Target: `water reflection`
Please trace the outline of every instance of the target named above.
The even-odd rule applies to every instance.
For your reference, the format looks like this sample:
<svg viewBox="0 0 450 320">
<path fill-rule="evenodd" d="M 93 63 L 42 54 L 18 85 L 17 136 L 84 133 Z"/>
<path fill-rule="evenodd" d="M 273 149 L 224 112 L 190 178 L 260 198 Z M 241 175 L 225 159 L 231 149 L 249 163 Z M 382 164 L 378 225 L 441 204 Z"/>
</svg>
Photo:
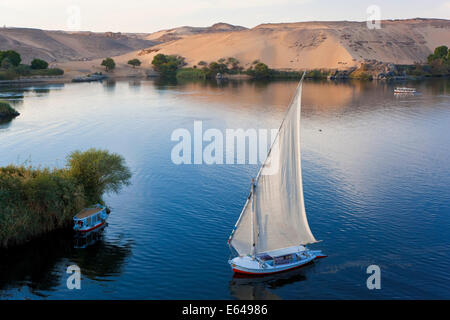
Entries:
<svg viewBox="0 0 450 320">
<path fill-rule="evenodd" d="M 110 79 L 106 79 L 108 80 L 102 81 L 105 91 L 113 93 L 116 87 L 116 80 Z"/>
<path fill-rule="evenodd" d="M 178 85 L 179 83 L 183 83 L 184 82 L 180 82 L 175 78 L 158 78 L 154 80 L 153 83 L 157 89 L 164 90 L 164 89 Z"/>
<path fill-rule="evenodd" d="M 244 300 L 278 300 L 282 298 L 273 292 L 274 290 L 296 283 L 307 280 L 306 275 L 309 269 L 313 267 L 313 263 L 300 269 L 290 271 L 272 275 L 259 277 L 234 274 L 232 279 L 229 283 L 230 295 L 237 299 Z"/>
<path fill-rule="evenodd" d="M 14 119 L 0 119 L 0 130 L 2 129 L 6 129 L 10 127 L 11 123 Z"/>
<path fill-rule="evenodd" d="M 32 92 L 36 94 L 36 96 L 41 97 L 46 96 L 50 93 L 51 89 L 50 88 L 46 88 L 45 87 L 41 88 L 36 88 L 32 89 Z"/>
<path fill-rule="evenodd" d="M 16 100 L 20 100 L 24 98 L 24 94 L 16 91 L 11 92 L 5 91 L 7 92 L 0 92 L 0 99 L 3 100 L 9 100 L 11 101 Z"/>
<path fill-rule="evenodd" d="M 76 232 L 74 238 L 74 248 L 86 248 L 93 245 L 103 238 L 103 233 L 105 228 L 107 224 L 104 224 L 104 225 L 97 229 L 89 232 L 84 233 L 80 232 Z"/>
<path fill-rule="evenodd" d="M 293 93 L 298 84 L 298 80 L 270 81 L 249 80 L 217 81 L 189 81 L 159 80 L 155 83 L 158 88 L 177 90 L 187 93 L 185 98 L 218 105 L 222 108 L 244 109 L 248 106 L 269 106 L 276 111 L 283 111 L 289 103 Z M 320 113 L 321 116 L 327 114 L 332 115 L 348 112 L 354 113 L 355 108 L 365 111 L 371 112 L 378 109 L 383 109 L 387 104 L 391 104 L 396 98 L 392 90 L 400 84 L 396 82 L 345 80 L 335 81 L 307 79 L 304 83 L 302 101 L 304 116 Z M 434 95 L 445 94 L 449 91 L 450 81 L 406 81 L 400 85 L 416 87 L 419 92 L 427 92 L 427 98 Z"/>
<path fill-rule="evenodd" d="M 102 230 L 100 230 L 92 233 L 85 238 L 84 247 L 76 249 L 71 259 L 80 267 L 84 276 L 94 280 L 100 280 L 100 278 L 108 277 L 112 275 L 116 275 L 121 273 L 123 265 L 126 259 L 131 253 L 132 242 L 128 242 L 123 245 L 118 242 L 108 242 L 103 240 Z"/>
<path fill-rule="evenodd" d="M 49 95 L 52 91 L 57 90 L 61 90 L 66 86 L 63 83 L 59 84 L 43 84 L 39 85 L 27 84 L 18 84 L 13 86 L 7 85 L 9 86 L 0 86 L 0 99 L 4 100 L 17 101 L 23 100 L 25 97 L 38 96 L 43 97 Z"/>
<path fill-rule="evenodd" d="M 133 79 L 135 80 L 131 80 L 128 82 L 129 88 L 133 89 L 137 91 L 140 89 L 141 85 L 141 80 L 137 79 Z"/>
<path fill-rule="evenodd" d="M 58 231 L 41 237 L 25 245 L 5 250 L 0 250 L 0 296 L 9 297 L 8 290 L 14 288 L 20 290 L 25 287 L 33 294 L 43 297 L 49 296 L 46 292 L 56 290 L 66 280 L 61 278 L 66 276 L 65 269 L 70 265 L 75 264 L 79 266 L 83 276 L 93 280 L 97 280 L 115 274 L 120 274 L 125 260 L 131 253 L 131 241 L 123 244 L 118 241 L 105 241 L 103 237 L 103 230 L 91 233 L 84 238 L 74 237 L 74 233 L 70 229 Z"/>
<path fill-rule="evenodd" d="M 449 80 L 442 79 L 400 84 L 417 88 L 421 96 L 395 98 L 393 90 L 399 83 L 345 81 L 339 82 L 306 80 L 304 84 L 302 111 L 302 151 L 306 207 L 311 228 L 321 242 L 319 248 L 330 255 L 323 265 L 340 267 L 331 274 L 319 266 L 261 279 L 233 278 L 226 262 L 227 251 L 224 243 L 244 204 L 250 178 L 257 174 L 257 166 L 176 166 L 171 161 L 171 133 L 178 128 L 191 128 L 194 120 L 204 120 L 204 128 L 278 128 L 298 81 L 229 81 L 218 86 L 216 81 L 180 82 L 160 81 L 118 82 L 109 89 L 104 83 L 67 84 L 63 90 L 40 97 L 30 87 L 0 92 L 12 96 L 23 95 L 23 103 L 17 108 L 21 115 L 11 122 L 0 125 L 0 162 L 2 166 L 25 159 L 42 166 L 62 166 L 66 155 L 76 149 L 105 148 L 123 155 L 134 173 L 132 186 L 106 200 L 118 212 L 109 219 L 110 224 L 99 240 L 83 249 L 74 248 L 73 236 L 58 236 L 0 254 L 0 295 L 20 299 L 24 296 L 49 295 L 53 298 L 163 298 L 193 299 L 256 298 L 310 299 L 325 298 L 374 298 L 373 291 L 367 291 L 365 267 L 369 264 L 378 264 L 386 268 L 384 289 L 375 297 L 390 298 L 448 298 L 448 269 L 450 262 L 448 231 L 449 227 L 450 177 L 448 173 L 449 145 Z M 78 296 L 66 288 L 66 267 L 71 264 L 79 264 L 87 285 Z M 438 242 L 442 248 L 426 255 Z M 404 267 L 415 260 L 415 268 Z"/>
<path fill-rule="evenodd" d="M 236 81 L 223 81 L 219 82 L 213 81 L 180 82 L 176 89 L 185 92 L 189 92 L 186 98 L 195 99 L 225 106 L 232 106 L 235 108 L 244 108 L 249 105 L 265 106 L 269 106 L 276 111 L 283 111 L 289 103 L 298 84 L 297 80 L 275 81 L 277 82 L 261 81 L 238 80 Z M 329 111 L 343 109 L 347 107 L 350 101 L 356 97 L 361 95 L 363 91 L 369 90 L 370 84 L 349 81 L 345 82 L 319 81 L 307 81 L 304 83 L 303 98 L 304 103 L 310 102 L 316 108 L 320 110 L 324 109 Z"/>
</svg>

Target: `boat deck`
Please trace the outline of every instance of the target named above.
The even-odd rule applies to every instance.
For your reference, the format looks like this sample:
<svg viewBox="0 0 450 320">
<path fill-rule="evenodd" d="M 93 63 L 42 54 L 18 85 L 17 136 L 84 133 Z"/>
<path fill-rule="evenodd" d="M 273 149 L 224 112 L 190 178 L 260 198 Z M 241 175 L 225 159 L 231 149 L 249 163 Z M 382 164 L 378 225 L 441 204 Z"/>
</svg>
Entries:
<svg viewBox="0 0 450 320">
<path fill-rule="evenodd" d="M 77 214 L 75 217 L 79 219 L 83 219 L 90 216 L 95 214 L 103 210 L 103 208 L 88 208 L 90 209 L 86 209 Z"/>
</svg>

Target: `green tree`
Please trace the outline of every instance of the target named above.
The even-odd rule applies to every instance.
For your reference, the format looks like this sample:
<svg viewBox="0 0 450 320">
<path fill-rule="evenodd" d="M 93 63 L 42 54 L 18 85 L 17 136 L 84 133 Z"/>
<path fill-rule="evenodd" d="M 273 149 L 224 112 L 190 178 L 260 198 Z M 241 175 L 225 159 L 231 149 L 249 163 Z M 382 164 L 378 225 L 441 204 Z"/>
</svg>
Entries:
<svg viewBox="0 0 450 320">
<path fill-rule="evenodd" d="M 10 63 L 14 66 L 18 66 L 19 65 L 21 61 L 21 57 L 20 54 L 15 51 L 11 50 L 6 50 L 8 51 L 0 51 L 0 62 L 6 58 L 9 59 Z"/>
<path fill-rule="evenodd" d="M 240 64 L 239 60 L 236 59 L 232 57 L 229 57 L 227 60 L 227 65 L 233 72 L 237 72 L 240 71 L 240 67 L 239 64 Z"/>
<path fill-rule="evenodd" d="M 104 59 L 101 64 L 103 66 L 105 66 L 106 71 L 110 71 L 114 69 L 116 65 L 114 60 L 113 59 L 108 57 L 109 58 Z"/>
<path fill-rule="evenodd" d="M 156 55 L 155 55 L 152 61 L 152 65 L 153 65 L 156 71 L 160 71 L 158 69 L 164 64 L 165 64 L 169 61 L 167 60 L 168 56 L 163 54 L 158 54 Z"/>
<path fill-rule="evenodd" d="M 440 47 L 435 48 L 434 52 L 434 56 L 439 59 L 443 59 L 447 57 L 448 53 L 448 47 L 444 45 L 442 46 L 438 46 Z"/>
<path fill-rule="evenodd" d="M 228 68 L 226 64 L 223 63 L 213 62 L 209 64 L 209 68 L 211 72 L 214 76 L 218 73 L 226 73 L 228 72 Z"/>
<path fill-rule="evenodd" d="M 160 73 L 162 77 L 175 77 L 177 70 L 186 65 L 184 58 L 180 56 L 172 55 L 156 54 L 152 61 L 153 68 Z"/>
<path fill-rule="evenodd" d="M 33 59 L 31 63 L 31 68 L 34 69 L 47 69 L 48 67 L 48 63 L 46 61 L 39 59 L 35 58 L 37 59 Z"/>
<path fill-rule="evenodd" d="M 428 64 L 433 64 L 433 61 L 439 60 L 443 63 L 447 62 L 450 54 L 450 51 L 449 51 L 447 46 L 443 45 L 443 46 L 436 47 L 433 54 L 430 54 L 427 59 Z"/>
<path fill-rule="evenodd" d="M 429 55 L 427 59 L 428 64 L 431 69 L 431 74 L 440 76 L 444 75 L 448 75 L 450 72 L 450 51 L 447 46 L 443 45 L 435 48 L 434 53 Z"/>
<path fill-rule="evenodd" d="M 3 69 L 9 69 L 13 67 L 13 65 L 10 60 L 9 58 L 4 58 L 1 62 L 0 67 Z"/>
<path fill-rule="evenodd" d="M 136 66 L 140 66 L 141 65 L 141 61 L 140 60 L 135 58 L 136 59 L 132 59 L 128 61 L 128 64 L 133 66 L 134 69 Z"/>
<path fill-rule="evenodd" d="M 256 78 L 262 79 L 263 78 L 268 78 L 272 76 L 272 70 L 268 68 L 268 67 L 266 64 L 259 62 L 252 67 L 251 67 L 247 70 L 247 74 L 248 74 Z"/>
<path fill-rule="evenodd" d="M 22 76 L 26 76 L 31 74 L 30 66 L 22 64 L 18 65 L 20 66 L 15 67 L 14 71 L 19 75 Z"/>
<path fill-rule="evenodd" d="M 117 193 L 122 187 L 130 184 L 131 173 L 129 169 L 126 165 L 123 157 L 117 154 L 109 152 L 105 150 L 90 149 L 84 152 L 76 151 L 70 154 L 67 159 L 67 165 L 69 168 L 69 175 L 75 179 L 77 183 L 83 186 L 86 197 L 91 203 L 101 202 L 102 196 L 105 192 L 108 193 L 112 192 Z"/>
</svg>

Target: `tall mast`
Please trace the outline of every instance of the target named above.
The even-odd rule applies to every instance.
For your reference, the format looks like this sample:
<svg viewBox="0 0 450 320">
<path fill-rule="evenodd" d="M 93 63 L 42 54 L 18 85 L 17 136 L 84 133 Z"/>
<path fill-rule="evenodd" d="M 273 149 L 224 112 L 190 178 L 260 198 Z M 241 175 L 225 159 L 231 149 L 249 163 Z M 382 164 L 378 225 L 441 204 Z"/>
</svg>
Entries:
<svg viewBox="0 0 450 320">
<path fill-rule="evenodd" d="M 251 223 L 252 247 L 252 251 L 251 253 L 252 257 L 255 257 L 256 241 L 257 236 L 255 234 L 256 218 L 255 220 L 256 214 L 256 203 L 255 196 L 256 198 L 255 189 L 255 181 L 252 177 L 251 184 L 252 204 L 251 213 L 252 211 Z"/>
</svg>

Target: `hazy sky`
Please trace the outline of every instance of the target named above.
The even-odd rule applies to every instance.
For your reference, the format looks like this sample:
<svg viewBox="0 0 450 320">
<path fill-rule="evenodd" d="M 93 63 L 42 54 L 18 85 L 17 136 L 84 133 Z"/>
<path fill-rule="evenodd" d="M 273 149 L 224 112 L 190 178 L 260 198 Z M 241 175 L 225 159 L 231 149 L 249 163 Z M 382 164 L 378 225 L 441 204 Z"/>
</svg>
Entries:
<svg viewBox="0 0 450 320">
<path fill-rule="evenodd" d="M 65 30 L 117 31 L 128 32 L 151 32 L 183 25 L 198 26 L 207 26 L 217 22 L 224 22 L 251 27 L 268 22 L 290 22 L 320 20 L 352 20 L 365 21 L 368 15 L 367 8 L 372 5 L 379 6 L 382 19 L 423 17 L 432 18 L 450 18 L 450 0 L 336 0 L 332 1 L 328 0 L 166 0 L 160 1 L 150 0 L 19 0 L 0 0 L 0 25 Z"/>
</svg>

